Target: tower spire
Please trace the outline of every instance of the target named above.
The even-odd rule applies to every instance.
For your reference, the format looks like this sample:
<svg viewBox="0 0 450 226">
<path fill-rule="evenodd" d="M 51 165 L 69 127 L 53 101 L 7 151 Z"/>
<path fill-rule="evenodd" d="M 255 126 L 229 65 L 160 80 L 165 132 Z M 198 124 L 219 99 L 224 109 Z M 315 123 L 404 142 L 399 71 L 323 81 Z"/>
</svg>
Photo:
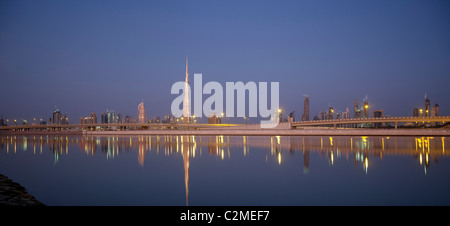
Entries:
<svg viewBox="0 0 450 226">
<path fill-rule="evenodd" d="M 185 82 L 188 83 L 189 83 L 189 78 L 188 73 L 189 75 L 188 64 L 188 55 L 186 58 L 186 77 Z"/>
</svg>

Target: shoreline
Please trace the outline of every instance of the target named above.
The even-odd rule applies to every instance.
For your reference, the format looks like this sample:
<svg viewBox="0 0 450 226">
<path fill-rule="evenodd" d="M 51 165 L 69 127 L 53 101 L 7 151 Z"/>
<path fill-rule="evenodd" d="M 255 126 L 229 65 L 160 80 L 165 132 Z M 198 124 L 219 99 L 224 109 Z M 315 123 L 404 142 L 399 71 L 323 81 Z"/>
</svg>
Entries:
<svg viewBox="0 0 450 226">
<path fill-rule="evenodd" d="M 450 128 L 438 129 L 355 129 L 313 129 L 307 128 L 309 129 L 213 129 L 191 130 L 178 130 L 174 129 L 160 130 L 127 130 L 105 131 L 83 131 L 79 130 L 73 131 L 24 131 L 6 132 L 0 133 L 0 136 L 23 135 L 40 135 L 61 136 L 76 135 L 81 136 L 112 135 L 201 135 L 206 136 L 210 135 L 214 136 L 218 135 L 231 136 L 450 136 Z"/>
<path fill-rule="evenodd" d="M 28 193 L 25 188 L 18 183 L 13 181 L 4 175 L 0 174 L 0 206 L 46 206 L 39 201 L 33 196 Z"/>
</svg>

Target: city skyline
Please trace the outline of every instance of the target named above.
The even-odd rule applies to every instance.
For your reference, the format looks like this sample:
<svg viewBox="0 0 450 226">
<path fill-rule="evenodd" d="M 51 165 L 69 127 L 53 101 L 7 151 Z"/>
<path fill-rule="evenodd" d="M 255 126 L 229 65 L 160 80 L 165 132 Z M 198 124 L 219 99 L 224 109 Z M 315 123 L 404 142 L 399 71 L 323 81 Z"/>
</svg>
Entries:
<svg viewBox="0 0 450 226">
<path fill-rule="evenodd" d="M 143 97 L 147 102 L 147 119 L 170 114 L 170 103 L 174 97 L 170 92 L 170 87 L 174 82 L 183 81 L 183 73 L 187 68 L 187 54 L 190 59 L 190 74 L 202 73 L 205 81 L 242 82 L 280 82 L 280 106 L 285 114 L 296 111 L 296 121 L 301 121 L 305 94 L 309 95 L 309 119 L 332 106 L 336 112 L 345 112 L 349 107 L 351 116 L 354 98 L 361 103 L 367 94 L 370 111 L 384 109 L 384 115 L 397 116 L 413 116 L 413 108 L 425 108 L 423 95 L 427 94 L 432 106 L 439 104 L 439 115 L 450 115 L 449 98 L 450 67 L 448 63 L 450 50 L 448 25 L 450 4 L 445 1 L 369 2 L 344 1 L 340 3 L 330 2 L 316 3 L 287 1 L 282 3 L 252 2 L 238 3 L 180 2 L 174 5 L 162 2 L 147 2 L 128 4 L 113 1 L 97 2 L 3 1 L 0 8 L 0 71 L 3 86 L 0 93 L 3 97 L 0 115 L 10 119 L 49 119 L 57 106 L 73 125 L 93 111 L 99 116 L 108 109 L 137 118 L 136 108 Z"/>
</svg>

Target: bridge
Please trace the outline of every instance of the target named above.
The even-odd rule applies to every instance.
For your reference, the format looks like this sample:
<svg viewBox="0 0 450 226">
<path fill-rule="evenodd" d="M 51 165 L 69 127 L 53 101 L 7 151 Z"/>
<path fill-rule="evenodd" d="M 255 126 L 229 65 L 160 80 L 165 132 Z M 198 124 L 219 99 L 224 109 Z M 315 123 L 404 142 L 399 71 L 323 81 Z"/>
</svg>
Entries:
<svg viewBox="0 0 450 226">
<path fill-rule="evenodd" d="M 252 130 L 268 130 L 266 129 L 261 129 L 259 124 L 199 124 L 177 123 L 123 123 L 101 124 L 60 124 L 38 125 L 18 125 L 0 126 L 0 132 L 5 131 L 75 131 L 104 131 L 147 130 L 202 130 L 213 129 L 218 130 L 229 129 Z M 424 124 L 429 123 L 440 123 L 444 124 L 450 122 L 450 116 L 438 116 L 436 117 L 393 117 L 371 118 L 361 118 L 339 119 L 324 120 L 300 121 L 289 123 L 281 123 L 276 129 L 280 129 L 284 130 L 291 129 L 298 129 L 310 127 L 332 127 L 336 128 L 340 125 L 358 125 L 379 124 L 394 124 L 395 129 L 397 129 L 399 123 L 420 123 Z"/>
<path fill-rule="evenodd" d="M 353 124 L 357 125 L 366 124 L 370 124 L 374 123 L 379 124 L 389 124 L 393 123 L 396 130 L 399 123 L 423 123 L 421 124 L 430 123 L 445 123 L 450 122 L 450 116 L 437 116 L 435 117 L 391 117 L 369 118 L 360 118 L 338 119 L 322 120 L 304 121 L 300 121 L 291 123 L 291 128 L 295 128 L 311 126 L 332 126 L 335 128 L 339 125 L 346 125 Z"/>
<path fill-rule="evenodd" d="M 227 127 L 236 126 L 236 124 L 196 124 L 174 123 L 120 123 L 102 124 L 96 123 L 98 124 L 59 124 L 37 125 L 18 125 L 0 126 L 0 131 L 37 131 L 48 130 L 53 131 L 73 129 L 84 130 L 137 130 L 160 129 L 197 129 L 218 128 L 222 128 Z"/>
</svg>

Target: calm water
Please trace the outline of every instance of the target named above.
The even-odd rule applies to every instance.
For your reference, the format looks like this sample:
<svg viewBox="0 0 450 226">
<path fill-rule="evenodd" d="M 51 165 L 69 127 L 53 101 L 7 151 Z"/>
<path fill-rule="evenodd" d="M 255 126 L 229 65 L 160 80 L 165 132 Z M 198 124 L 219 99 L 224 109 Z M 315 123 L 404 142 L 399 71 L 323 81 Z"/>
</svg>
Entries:
<svg viewBox="0 0 450 226">
<path fill-rule="evenodd" d="M 37 199 L 48 205 L 180 205 L 275 205 L 445 205 L 450 205 L 450 137 L 292 137 L 192 136 L 93 136 L 2 136 L 0 146 L 0 173 L 21 184 Z"/>
</svg>

